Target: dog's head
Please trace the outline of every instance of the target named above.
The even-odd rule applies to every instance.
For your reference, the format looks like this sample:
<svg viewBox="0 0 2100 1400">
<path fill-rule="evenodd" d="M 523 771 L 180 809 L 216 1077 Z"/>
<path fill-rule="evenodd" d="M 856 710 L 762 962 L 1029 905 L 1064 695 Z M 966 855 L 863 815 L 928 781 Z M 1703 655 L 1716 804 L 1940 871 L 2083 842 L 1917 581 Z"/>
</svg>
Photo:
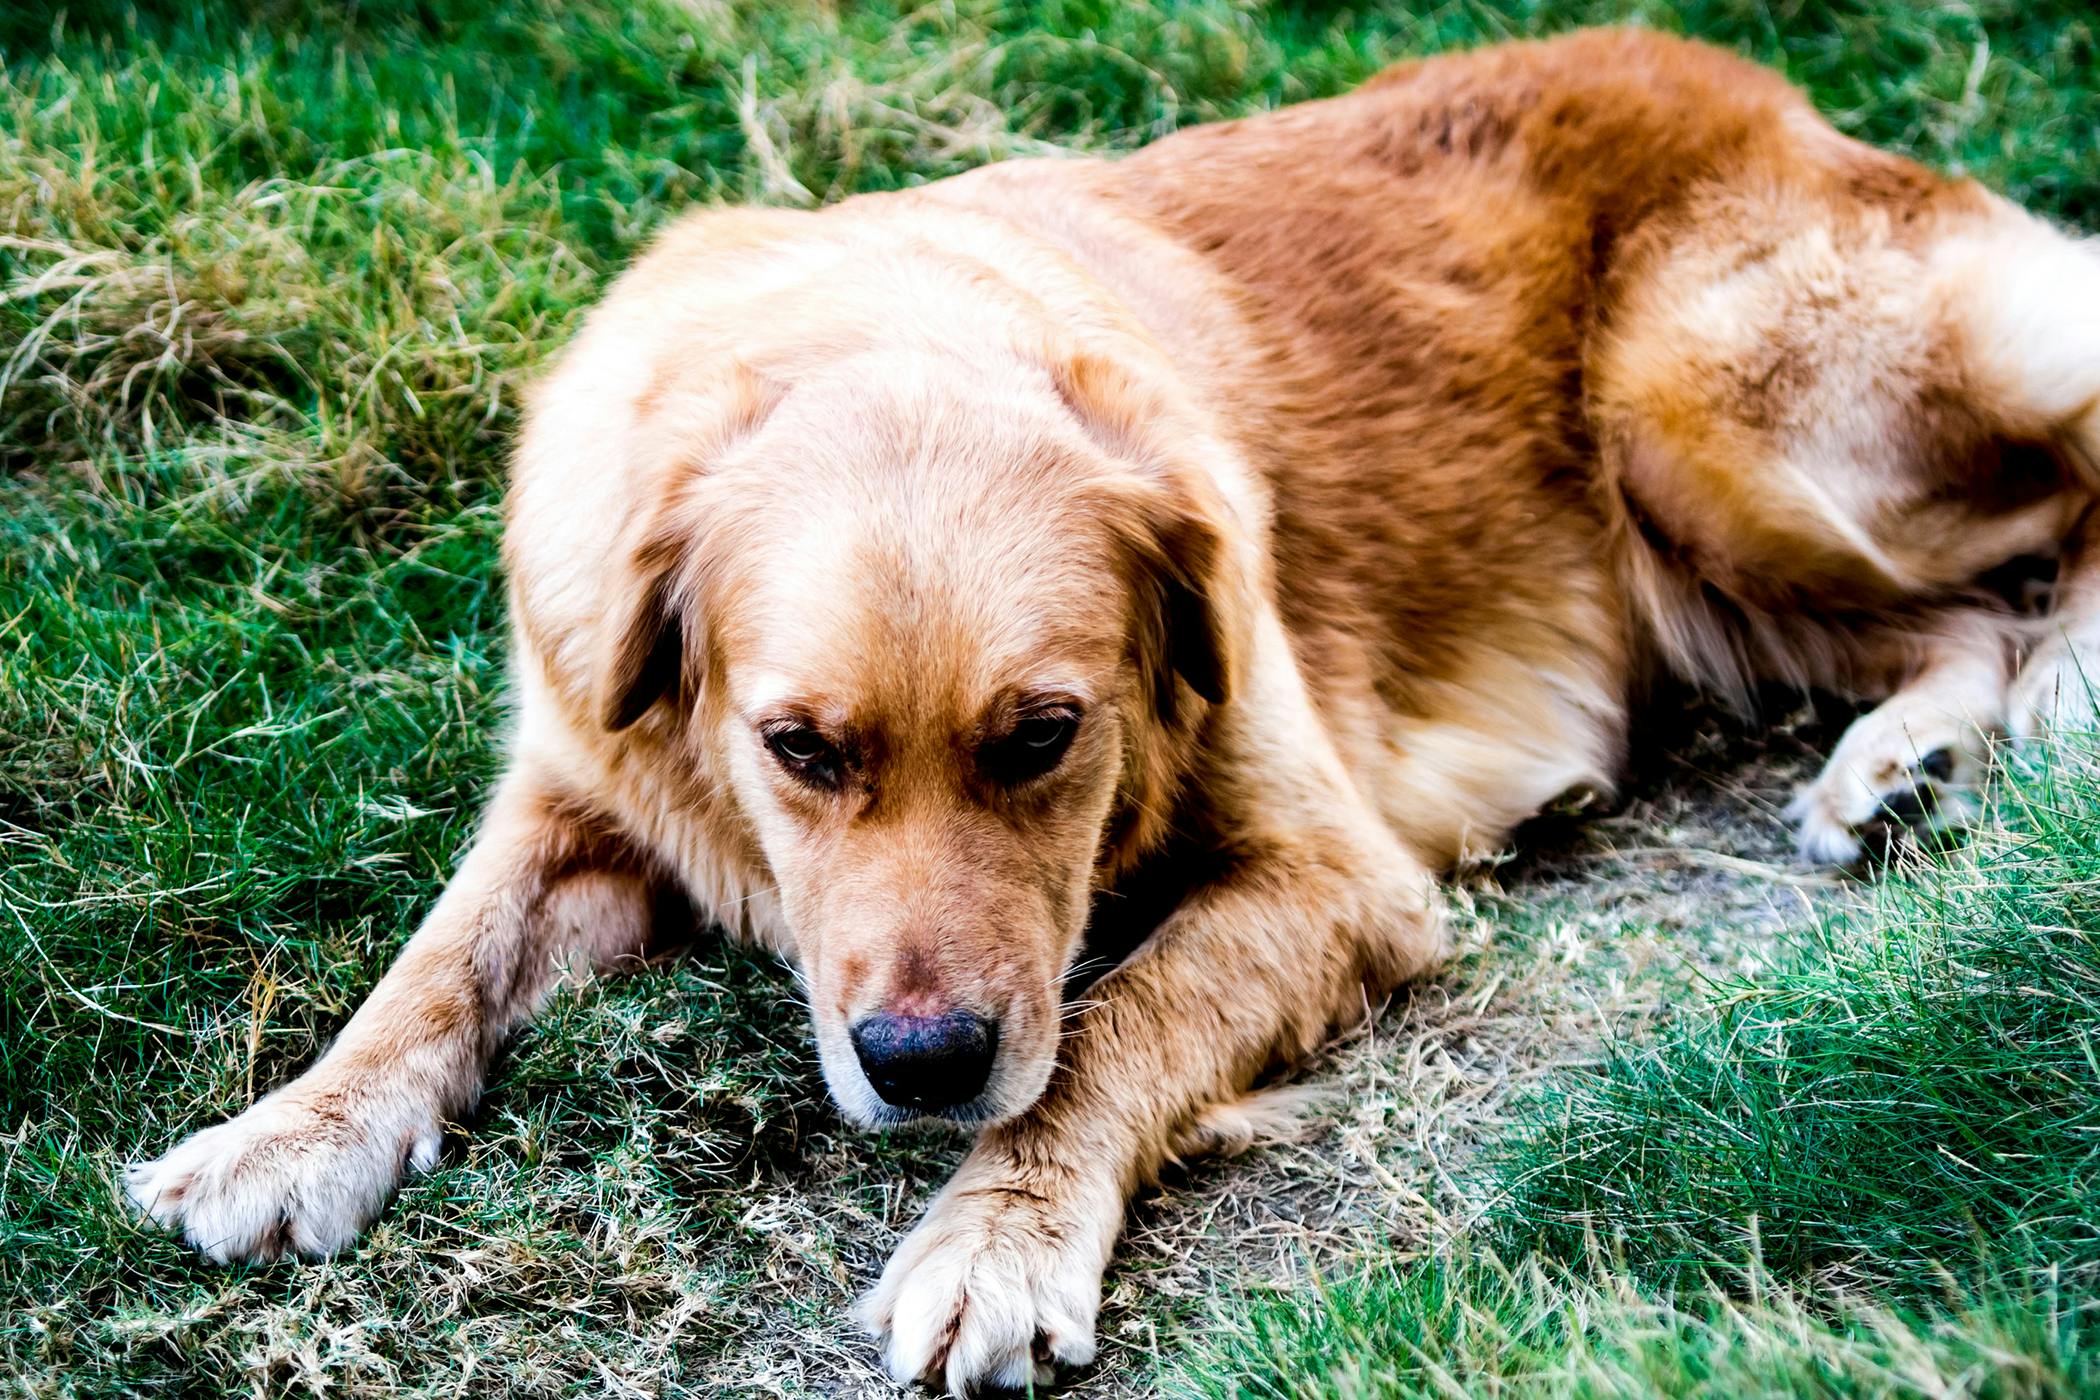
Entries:
<svg viewBox="0 0 2100 1400">
<path fill-rule="evenodd" d="M 663 462 L 634 525 L 630 611 L 611 626 L 598 695 L 601 723 L 616 731 L 645 720 L 729 790 L 760 846 L 791 929 L 828 1084 L 847 1115 L 869 1126 L 931 1115 L 963 1122 L 998 1121 L 1035 1102 L 1053 1071 L 1065 979 L 1080 949 L 1098 868 L 1164 814 L 1176 751 L 1228 689 L 1234 640 L 1221 583 L 1228 547 L 1213 486 L 1179 455 L 1158 400 L 1124 364 L 1086 352 L 957 354 L 934 349 L 851 356 L 791 375 L 736 366 L 658 413 Z"/>
</svg>

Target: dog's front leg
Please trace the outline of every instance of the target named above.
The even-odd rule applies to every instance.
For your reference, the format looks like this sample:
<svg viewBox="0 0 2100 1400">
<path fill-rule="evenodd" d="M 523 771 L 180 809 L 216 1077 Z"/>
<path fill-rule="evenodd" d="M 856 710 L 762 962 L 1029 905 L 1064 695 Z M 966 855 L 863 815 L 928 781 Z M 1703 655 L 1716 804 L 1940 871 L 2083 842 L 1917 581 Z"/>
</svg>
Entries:
<svg viewBox="0 0 2100 1400">
<path fill-rule="evenodd" d="M 1131 1195 L 1208 1110 L 1239 1097 L 1263 1070 L 1297 1061 L 1399 981 L 1425 970 L 1442 950 L 1427 872 L 1367 821 L 1357 829 L 1305 829 L 1242 841 L 1251 854 L 1227 876 L 1195 892 L 1125 964 L 1090 990 L 1086 1006 L 1069 1020 L 1063 1059 L 1044 1098 L 1016 1120 L 988 1129 L 861 1304 L 861 1320 L 886 1342 L 886 1362 L 896 1378 L 941 1381 L 956 1394 L 983 1385 L 1017 1387 L 1046 1379 L 1051 1361 L 1079 1365 L 1091 1359 L 1102 1276 Z"/>
<path fill-rule="evenodd" d="M 603 851 L 546 787 L 520 771 L 501 784 L 470 852 L 423 925 L 327 1053 L 302 1076 L 262 1099 L 236 1118 L 192 1135 L 160 1159 L 127 1168 L 126 1189 L 137 1207 L 216 1261 L 265 1260 L 287 1253 L 323 1257 L 349 1243 L 386 1203 L 407 1171 L 435 1164 L 445 1124 L 473 1102 L 490 1058 L 509 1031 L 530 1014 L 568 967 L 609 962 L 638 950 L 648 935 L 649 892 L 637 874 L 602 862 Z"/>
</svg>

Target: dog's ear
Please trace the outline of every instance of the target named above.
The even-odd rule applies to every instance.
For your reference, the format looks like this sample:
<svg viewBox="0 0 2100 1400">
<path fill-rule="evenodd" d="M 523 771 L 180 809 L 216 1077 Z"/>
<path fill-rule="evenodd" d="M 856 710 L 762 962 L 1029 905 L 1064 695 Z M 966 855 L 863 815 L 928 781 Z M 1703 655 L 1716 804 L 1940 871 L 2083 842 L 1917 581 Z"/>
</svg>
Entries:
<svg viewBox="0 0 2100 1400">
<path fill-rule="evenodd" d="M 619 592 L 607 622 L 608 647 L 599 671 L 596 706 L 603 728 L 614 733 L 629 727 L 667 697 L 681 706 L 697 686 L 705 628 L 705 478 L 711 466 L 739 440 L 756 430 L 779 400 L 782 390 L 736 363 L 716 383 L 715 392 L 686 395 L 680 412 L 659 412 L 638 436 L 650 462 L 638 476 L 639 499 L 621 548 L 627 556 L 630 582 Z"/>
<path fill-rule="evenodd" d="M 1176 676 L 1201 698 L 1214 705 L 1225 703 L 1231 691 L 1230 646 L 1219 584 L 1225 546 L 1215 523 L 1169 499 L 1153 502 L 1138 555 L 1144 567 L 1136 642 L 1141 666 L 1148 675 L 1161 717 L 1171 723 L 1177 710 Z"/>
<path fill-rule="evenodd" d="M 1183 415 L 1139 371 L 1112 356 L 1084 351 L 1049 355 L 1051 377 L 1061 397 L 1098 444 L 1132 469 L 1129 478 L 1116 484 L 1104 508 L 1114 516 L 1131 552 L 1137 608 L 1133 638 L 1139 666 L 1164 721 L 1172 724 L 1178 709 L 1177 679 L 1206 702 L 1222 705 L 1230 695 L 1234 645 L 1226 507 L 1202 462 L 1201 446 L 1188 438 Z"/>
<path fill-rule="evenodd" d="M 687 630 L 675 582 L 674 565 L 643 576 L 642 586 L 621 600 L 621 613 L 611 620 L 612 645 L 601 675 L 597 705 L 603 727 L 614 733 L 632 725 L 662 699 L 680 697 L 686 665 Z"/>
</svg>

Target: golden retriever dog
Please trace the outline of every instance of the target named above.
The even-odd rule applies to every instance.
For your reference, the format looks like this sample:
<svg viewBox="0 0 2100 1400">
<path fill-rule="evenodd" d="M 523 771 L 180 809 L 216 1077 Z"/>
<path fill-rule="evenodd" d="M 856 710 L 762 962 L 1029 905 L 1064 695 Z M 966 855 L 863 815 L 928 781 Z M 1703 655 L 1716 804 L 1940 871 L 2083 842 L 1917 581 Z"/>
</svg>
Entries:
<svg viewBox="0 0 2100 1400">
<path fill-rule="evenodd" d="M 1132 1192 L 1171 1157 L 1244 1134 L 1266 1108 L 1251 1092 L 1441 957 L 1436 872 L 1504 843 L 1515 825 L 1570 788 L 1610 788 L 1643 689 L 1669 676 L 1738 701 L 1770 681 L 1874 700 L 1794 806 L 1806 855 L 1843 863 L 1902 814 L 1959 812 L 1996 735 L 2044 727 L 2100 668 L 2100 254 L 2000 198 L 1840 136 L 1777 76 L 1722 52 L 1645 32 L 1598 31 L 1402 65 L 1348 96 L 1176 134 L 1124 159 L 1023 160 L 814 212 L 706 210 L 675 224 L 617 284 L 535 395 L 517 451 L 507 530 L 517 712 L 508 770 L 454 879 L 364 1006 L 305 1075 L 128 1174 L 136 1204 L 218 1261 L 326 1254 L 348 1245 L 475 1099 L 491 1056 L 562 978 L 635 960 L 665 888 L 797 966 L 830 1094 L 857 1125 L 940 1117 L 976 1131 L 975 1145 L 860 1306 L 893 1374 L 965 1388 L 1025 1384 L 1092 1355 L 1101 1280 Z M 1068 978 L 1103 910 L 1159 915 L 1081 1001 Z M 2040 558 L 2058 568 L 2046 617 L 2001 599 L 2005 565 Z"/>
</svg>

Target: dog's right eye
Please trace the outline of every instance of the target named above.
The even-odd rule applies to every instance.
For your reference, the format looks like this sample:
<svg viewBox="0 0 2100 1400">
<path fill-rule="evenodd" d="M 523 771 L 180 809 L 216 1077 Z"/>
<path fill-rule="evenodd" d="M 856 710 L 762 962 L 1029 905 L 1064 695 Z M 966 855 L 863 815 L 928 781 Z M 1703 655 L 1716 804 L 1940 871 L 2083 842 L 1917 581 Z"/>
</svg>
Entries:
<svg viewBox="0 0 2100 1400">
<path fill-rule="evenodd" d="M 835 790 L 842 781 L 844 770 L 843 758 L 838 749 L 813 729 L 799 725 L 787 725 L 767 730 L 763 737 L 768 748 L 782 767 L 795 776 L 812 785 Z"/>
</svg>

